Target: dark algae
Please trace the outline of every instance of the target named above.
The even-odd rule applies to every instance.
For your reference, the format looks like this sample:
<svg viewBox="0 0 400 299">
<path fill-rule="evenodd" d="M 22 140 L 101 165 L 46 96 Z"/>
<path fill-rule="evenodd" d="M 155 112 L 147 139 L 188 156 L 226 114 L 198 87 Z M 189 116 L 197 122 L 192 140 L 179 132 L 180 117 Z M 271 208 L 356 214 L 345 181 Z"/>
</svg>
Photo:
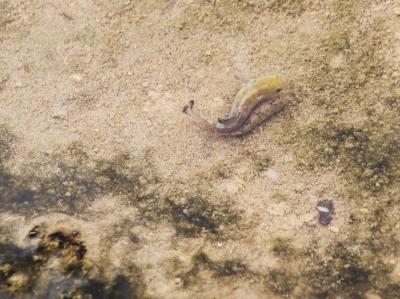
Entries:
<svg viewBox="0 0 400 299">
<path fill-rule="evenodd" d="M 88 249 L 81 239 L 79 232 L 60 229 L 52 231 L 48 231 L 42 227 L 36 226 L 29 231 L 27 238 L 38 243 L 27 248 L 21 248 L 9 243 L 0 243 L 0 296 L 7 298 L 16 298 L 20 295 L 26 294 L 30 298 L 50 299 L 69 298 L 94 298 L 115 299 L 148 298 L 145 294 L 145 287 L 142 281 L 140 269 L 132 267 L 129 278 L 123 274 L 119 274 L 110 282 L 97 273 L 95 278 L 91 273 L 93 266 L 85 265 L 85 257 Z M 57 267 L 51 269 L 51 282 L 43 277 L 49 275 L 47 268 L 57 260 Z M 40 284 L 43 290 L 37 289 L 33 292 L 35 284 Z M 101 270 L 100 266 L 96 271 Z"/>
<path fill-rule="evenodd" d="M 223 226 L 228 226 L 234 224 L 239 220 L 239 216 L 229 205 L 221 203 L 219 204 L 214 204 L 208 201 L 204 198 L 200 196 L 189 196 L 184 202 L 180 203 L 174 201 L 168 198 L 166 200 L 172 223 L 176 230 L 177 234 L 186 237 L 194 237 L 199 236 L 200 233 L 204 231 L 216 235 L 222 234 Z"/>
<path fill-rule="evenodd" d="M 215 278 L 224 278 L 238 276 L 246 277 L 250 277 L 255 274 L 239 259 L 230 259 L 219 261 L 215 261 L 210 258 L 205 252 L 199 252 L 192 256 L 192 265 L 189 271 L 187 271 L 178 275 L 183 281 L 183 286 L 186 287 L 190 284 L 195 283 L 197 276 L 203 271 L 210 271 Z"/>
</svg>

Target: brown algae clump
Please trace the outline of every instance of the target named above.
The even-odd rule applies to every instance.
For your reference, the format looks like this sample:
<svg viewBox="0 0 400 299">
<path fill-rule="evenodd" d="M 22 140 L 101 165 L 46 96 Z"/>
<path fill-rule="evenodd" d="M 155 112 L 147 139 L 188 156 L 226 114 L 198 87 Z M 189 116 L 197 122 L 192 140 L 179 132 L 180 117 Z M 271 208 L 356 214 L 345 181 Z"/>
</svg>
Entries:
<svg viewBox="0 0 400 299">
<path fill-rule="evenodd" d="M 313 149 L 313 155 L 321 159 L 314 159 L 310 156 L 311 166 L 319 162 L 322 166 L 341 167 L 344 171 L 344 175 L 349 178 L 358 186 L 365 190 L 372 191 L 379 191 L 388 186 L 397 180 L 400 168 L 398 161 L 400 157 L 400 143 L 397 137 L 399 133 L 399 129 L 393 128 L 381 128 L 382 131 L 375 129 L 368 129 L 368 125 L 360 128 L 351 125 L 328 122 L 318 126 L 313 126 L 308 129 L 308 138 L 306 138 Z"/>
<path fill-rule="evenodd" d="M 284 258 L 291 258 L 295 256 L 296 256 L 297 251 L 296 250 L 293 246 L 290 241 L 290 239 L 286 238 L 279 237 L 277 238 L 276 238 L 271 241 L 272 245 L 271 249 L 273 254 L 276 256 Z"/>
<path fill-rule="evenodd" d="M 12 144 L 15 138 L 15 136 L 8 130 L 6 126 L 0 124 L 0 169 L 3 167 L 3 163 L 10 159 L 12 150 Z"/>
<path fill-rule="evenodd" d="M 142 219 L 152 220 L 156 220 L 160 217 L 159 212 L 161 203 L 161 199 L 158 193 L 158 186 L 159 180 L 155 173 L 154 166 L 146 161 L 145 165 L 137 163 L 131 164 L 136 161 L 127 154 L 123 153 L 113 159 L 96 161 L 94 171 L 96 183 L 102 191 L 102 192 L 123 197 L 131 204 L 138 208 Z"/>
<path fill-rule="evenodd" d="M 35 261 L 32 252 L 28 249 L 24 249 L 8 243 L 0 243 L 0 296 L 1 298 L 3 293 L 5 295 L 11 293 L 21 293 L 29 291 L 37 277 L 37 272 L 41 266 L 40 262 Z"/>
<path fill-rule="evenodd" d="M 46 234 L 41 238 L 37 252 L 38 254 L 43 256 L 56 255 L 62 260 L 62 269 L 67 272 L 81 271 L 83 266 L 83 260 L 87 250 L 85 244 L 80 240 L 80 236 L 79 232 L 73 231 L 60 230 L 56 230 L 56 231 Z"/>
<path fill-rule="evenodd" d="M 26 166 L 22 175 L 15 175 L 10 173 L 4 168 L 0 167 L 0 194 L 2 201 L 0 209 L 9 210 L 16 210 L 23 213 L 29 202 L 29 211 L 25 212 L 30 215 L 33 211 L 43 213 L 51 211 L 61 211 L 65 213 L 73 213 L 87 208 L 94 199 L 102 194 L 109 194 L 122 197 L 139 208 L 142 217 L 146 219 L 155 218 L 157 213 L 153 213 L 160 198 L 156 195 L 157 178 L 154 173 L 152 165 L 135 164 L 135 159 L 125 154 L 121 154 L 111 159 L 91 160 L 87 154 L 77 144 L 73 144 L 66 155 L 56 154 L 52 155 L 39 165 Z M 37 174 L 37 167 L 42 168 L 41 175 Z M 4 144 L 0 142 L 0 146 L 9 148 Z"/>
<path fill-rule="evenodd" d="M 283 270 L 276 269 L 272 269 L 265 275 L 264 282 L 265 286 L 267 290 L 277 294 L 282 295 L 286 297 L 290 295 L 294 289 L 296 285 L 297 281 L 297 277 L 288 273 Z"/>
<path fill-rule="evenodd" d="M 282 13 L 286 14 L 290 16 L 297 17 L 299 16 L 306 11 L 306 8 L 309 7 L 309 3 L 305 3 L 305 1 L 303 0 L 271 0 L 273 1 L 268 1 L 268 8 L 273 11 L 275 12 Z"/>
<path fill-rule="evenodd" d="M 192 257 L 192 266 L 190 270 L 186 272 L 179 275 L 179 276 L 183 281 L 184 286 L 188 286 L 189 284 L 194 282 L 194 279 L 198 276 L 201 271 L 209 271 L 213 273 L 213 277 L 217 278 L 221 278 L 235 276 L 249 276 L 253 275 L 253 272 L 249 270 L 243 262 L 238 259 L 229 259 L 221 261 L 214 261 L 208 257 L 208 255 L 203 252 L 199 252 Z"/>
<path fill-rule="evenodd" d="M 225 226 L 231 225 L 235 223 L 239 220 L 239 215 L 226 203 L 213 204 L 201 196 L 190 196 L 182 202 L 178 202 L 168 198 L 166 200 L 167 208 L 170 214 L 171 221 L 176 230 L 176 233 L 185 237 L 194 237 L 199 236 L 201 232 L 208 232 L 214 235 L 220 235 Z"/>
<path fill-rule="evenodd" d="M 70 231 L 62 229 L 55 229 L 48 231 L 39 226 L 34 226 L 26 237 L 32 241 L 32 246 L 23 249 L 10 244 L 0 244 L 0 298 L 7 298 L 13 294 L 18 294 L 41 298 L 100 298 L 119 299 L 148 298 L 145 294 L 146 287 L 142 280 L 141 270 L 132 265 L 124 274 L 118 274 L 112 279 L 105 279 L 102 274 L 104 270 L 101 265 L 85 265 L 87 247 L 80 238 L 80 233 L 76 231 Z"/>
</svg>

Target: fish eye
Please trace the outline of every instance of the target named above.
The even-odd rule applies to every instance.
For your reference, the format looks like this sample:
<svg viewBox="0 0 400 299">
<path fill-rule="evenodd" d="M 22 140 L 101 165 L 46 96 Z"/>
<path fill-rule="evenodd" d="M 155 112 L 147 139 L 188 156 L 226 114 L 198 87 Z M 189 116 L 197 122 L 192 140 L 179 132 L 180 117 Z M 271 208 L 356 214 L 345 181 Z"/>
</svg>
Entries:
<svg viewBox="0 0 400 299">
<path fill-rule="evenodd" d="M 279 92 L 283 89 L 277 89 L 276 92 Z"/>
</svg>

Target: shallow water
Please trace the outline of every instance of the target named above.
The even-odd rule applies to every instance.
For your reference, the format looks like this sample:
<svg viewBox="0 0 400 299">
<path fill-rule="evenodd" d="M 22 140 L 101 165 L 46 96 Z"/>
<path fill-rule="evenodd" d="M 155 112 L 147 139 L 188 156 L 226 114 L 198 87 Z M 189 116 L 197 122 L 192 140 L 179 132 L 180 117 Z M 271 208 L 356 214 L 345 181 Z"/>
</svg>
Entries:
<svg viewBox="0 0 400 299">
<path fill-rule="evenodd" d="M 399 218 L 400 122 L 400 5 L 395 1 L 292 1 L 288 0 L 146 1 L 6 1 L 0 4 L 0 298 L 398 298 L 400 293 Z M 255 77 L 277 73 L 289 81 L 284 96 L 288 98 L 288 107 L 240 139 L 221 137 L 198 126 L 180 111 L 193 98 L 202 115 L 210 120 L 226 115 L 241 84 L 235 77 Z M 334 211 L 326 224 L 319 221 L 318 202 L 330 202 Z"/>
</svg>

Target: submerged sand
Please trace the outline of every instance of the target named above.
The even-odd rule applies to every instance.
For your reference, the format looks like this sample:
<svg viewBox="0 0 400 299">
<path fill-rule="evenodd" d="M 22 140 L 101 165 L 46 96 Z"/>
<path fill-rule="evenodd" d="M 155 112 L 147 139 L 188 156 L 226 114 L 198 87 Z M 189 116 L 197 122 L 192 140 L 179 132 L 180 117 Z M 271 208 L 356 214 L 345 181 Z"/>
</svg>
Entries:
<svg viewBox="0 0 400 299">
<path fill-rule="evenodd" d="M 396 1 L 298 0 L 252 0 L 44 1 L 40 0 L 14 1 L 1 0 L 0 9 L 0 297 L 13 298 L 400 298 L 399 210 L 400 128 L 400 4 Z M 226 114 L 241 84 L 234 75 L 255 78 L 265 74 L 279 74 L 289 82 L 284 95 L 290 101 L 286 108 L 244 137 L 227 139 L 202 129 L 181 112 L 188 100 L 194 99 L 201 113 L 211 120 Z M 316 204 L 322 200 L 332 201 L 334 208 L 333 220 L 326 225 L 320 223 Z"/>
</svg>

